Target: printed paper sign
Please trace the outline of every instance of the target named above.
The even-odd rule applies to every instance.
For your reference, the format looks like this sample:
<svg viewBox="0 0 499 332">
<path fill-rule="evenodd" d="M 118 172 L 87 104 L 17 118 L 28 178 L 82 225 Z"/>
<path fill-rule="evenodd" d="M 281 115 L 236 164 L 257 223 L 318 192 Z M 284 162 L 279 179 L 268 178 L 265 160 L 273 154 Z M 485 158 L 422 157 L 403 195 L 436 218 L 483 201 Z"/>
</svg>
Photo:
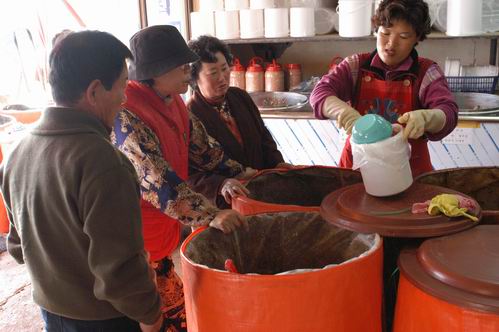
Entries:
<svg viewBox="0 0 499 332">
<path fill-rule="evenodd" d="M 442 140 L 443 145 L 444 144 L 466 145 L 474 144 L 473 143 L 473 130 L 475 130 L 476 129 L 468 128 L 464 128 L 456 127 L 453 132 L 452 132 L 446 137 Z"/>
</svg>

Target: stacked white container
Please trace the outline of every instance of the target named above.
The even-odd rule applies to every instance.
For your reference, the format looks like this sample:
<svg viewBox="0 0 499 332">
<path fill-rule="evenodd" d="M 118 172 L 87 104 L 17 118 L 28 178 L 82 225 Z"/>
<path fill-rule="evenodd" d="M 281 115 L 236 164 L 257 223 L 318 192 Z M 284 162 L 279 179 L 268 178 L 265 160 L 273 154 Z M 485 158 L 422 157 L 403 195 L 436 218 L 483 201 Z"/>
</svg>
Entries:
<svg viewBox="0 0 499 332">
<path fill-rule="evenodd" d="M 206 11 L 202 12 L 190 12 L 191 26 L 191 38 L 196 38 L 201 35 L 208 35 L 215 36 L 215 32 L 214 11 Z"/>
<path fill-rule="evenodd" d="M 236 39 L 240 37 L 239 30 L 239 10 L 231 10 L 227 11 L 221 10 L 223 11 L 215 11 L 215 27 L 216 37 L 220 39 Z"/>
<path fill-rule="evenodd" d="M 305 37 L 314 36 L 315 34 L 314 8 L 304 7 L 296 7 L 290 9 L 290 37 Z"/>
<path fill-rule="evenodd" d="M 225 9 L 224 8 L 224 0 L 201 0 L 203 1 L 199 1 L 199 11 L 204 12 L 212 12 Z"/>
<path fill-rule="evenodd" d="M 264 34 L 266 38 L 272 38 L 287 37 L 289 34 L 289 8 L 265 8 L 264 11 L 264 22 L 265 32 Z"/>
<path fill-rule="evenodd" d="M 482 33 L 482 0 L 448 0 L 447 9 L 447 27 L 446 34 L 450 36 L 462 36 L 473 35 Z"/>
<path fill-rule="evenodd" d="M 249 0 L 225 0 L 225 7 L 224 7 L 226 11 L 233 10 L 237 10 L 248 9 L 249 7 Z"/>
<path fill-rule="evenodd" d="M 361 37 L 370 35 L 372 30 L 371 27 L 371 19 L 373 7 L 372 0 L 339 0 L 338 10 L 339 16 L 339 35 L 342 37 Z"/>
<path fill-rule="evenodd" d="M 243 9 L 239 11 L 240 15 L 240 37 L 244 39 L 247 38 L 259 38 L 264 37 L 264 9 Z"/>
</svg>

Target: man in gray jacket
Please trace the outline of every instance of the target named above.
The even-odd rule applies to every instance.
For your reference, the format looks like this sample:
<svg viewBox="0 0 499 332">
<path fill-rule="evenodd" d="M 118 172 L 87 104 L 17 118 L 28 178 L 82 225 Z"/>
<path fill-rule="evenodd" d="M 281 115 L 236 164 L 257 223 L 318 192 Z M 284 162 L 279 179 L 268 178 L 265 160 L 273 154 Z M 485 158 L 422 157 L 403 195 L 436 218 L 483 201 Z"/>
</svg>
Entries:
<svg viewBox="0 0 499 332">
<path fill-rule="evenodd" d="M 39 123 L 13 150 L 0 169 L 0 184 L 10 219 L 10 232 L 8 238 L 8 252 L 20 263 L 25 263 L 32 281 L 34 301 L 41 307 L 47 331 L 157 331 L 161 328 L 160 300 L 143 247 L 139 194 L 135 171 L 127 158 L 110 143 L 109 136 L 114 119 L 124 100 L 124 90 L 127 80 L 126 58 L 132 58 L 129 49 L 112 35 L 97 31 L 85 31 L 70 34 L 56 44 L 50 56 L 50 82 L 56 106 L 46 109 Z"/>
</svg>

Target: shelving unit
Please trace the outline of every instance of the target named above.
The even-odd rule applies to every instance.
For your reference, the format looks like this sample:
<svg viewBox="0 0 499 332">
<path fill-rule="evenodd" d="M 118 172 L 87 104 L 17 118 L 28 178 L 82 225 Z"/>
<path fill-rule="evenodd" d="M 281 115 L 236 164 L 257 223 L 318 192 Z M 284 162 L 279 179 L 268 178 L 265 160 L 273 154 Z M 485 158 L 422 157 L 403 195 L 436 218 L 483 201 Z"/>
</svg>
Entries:
<svg viewBox="0 0 499 332">
<path fill-rule="evenodd" d="M 234 39 L 225 40 L 226 44 L 232 45 L 251 44 L 255 52 L 270 59 L 280 57 L 285 50 L 295 42 L 320 42 L 343 41 L 355 41 L 374 40 L 376 36 L 372 35 L 363 37 L 351 38 L 338 36 L 337 32 L 333 34 L 323 35 L 319 35 L 311 37 L 295 37 L 273 38 Z M 428 35 L 428 40 L 472 39 L 486 39 L 490 40 L 490 51 L 489 62 L 492 66 L 497 64 L 497 41 L 499 37 L 499 32 L 489 33 L 479 35 L 463 36 L 453 37 L 455 36 L 448 36 L 444 33 L 438 31 L 434 31 Z"/>
<path fill-rule="evenodd" d="M 307 42 L 339 41 L 347 41 L 370 40 L 374 40 L 376 36 L 372 35 L 363 37 L 351 38 L 339 36 L 336 32 L 332 34 L 320 35 L 309 37 L 295 37 L 273 38 L 264 38 L 242 39 L 235 39 L 223 40 L 229 44 L 249 44 L 280 43 Z M 499 32 L 490 33 L 470 36 L 462 36 L 456 37 L 448 36 L 441 32 L 435 31 L 428 35 L 428 39 L 478 39 L 488 39 L 493 40 L 499 38 Z"/>
</svg>

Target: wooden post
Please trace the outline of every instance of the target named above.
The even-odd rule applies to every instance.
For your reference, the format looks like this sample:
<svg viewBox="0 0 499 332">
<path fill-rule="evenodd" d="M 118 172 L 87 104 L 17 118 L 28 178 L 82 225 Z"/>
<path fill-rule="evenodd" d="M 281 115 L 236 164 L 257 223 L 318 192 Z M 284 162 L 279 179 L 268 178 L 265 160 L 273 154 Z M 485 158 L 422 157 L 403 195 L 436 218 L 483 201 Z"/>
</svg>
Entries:
<svg viewBox="0 0 499 332">
<path fill-rule="evenodd" d="M 142 29 L 148 26 L 147 16 L 146 1 L 147 0 L 139 0 L 139 9 L 140 21 L 140 25 L 141 29 Z"/>
</svg>

